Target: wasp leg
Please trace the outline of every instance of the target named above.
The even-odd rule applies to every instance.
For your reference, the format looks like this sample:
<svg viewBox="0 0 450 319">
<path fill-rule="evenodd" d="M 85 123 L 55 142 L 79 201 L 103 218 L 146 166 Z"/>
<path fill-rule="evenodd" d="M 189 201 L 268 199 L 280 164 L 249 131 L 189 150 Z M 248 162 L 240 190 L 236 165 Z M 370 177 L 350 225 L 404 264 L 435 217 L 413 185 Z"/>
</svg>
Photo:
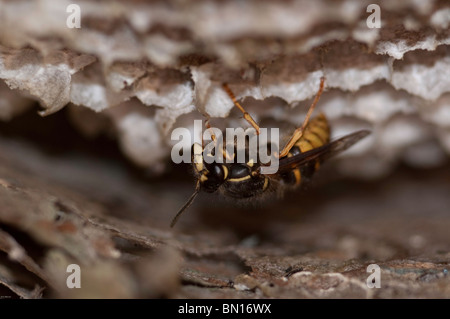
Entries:
<svg viewBox="0 0 450 319">
<path fill-rule="evenodd" d="M 217 149 L 217 144 L 216 137 L 212 130 L 210 123 L 210 118 L 207 114 L 203 114 L 205 117 L 206 118 L 205 122 L 205 126 L 209 131 L 210 129 L 211 137 L 211 138 L 215 144 L 214 144 Z M 233 156 L 230 156 L 227 151 L 220 147 L 219 146 L 219 150 L 222 154 L 224 159 L 225 159 L 232 162 L 233 160 Z M 202 137 L 202 148 L 205 148 L 203 137 L 203 134 Z"/>
<path fill-rule="evenodd" d="M 296 129 L 293 134 L 289 141 L 280 153 L 279 155 L 280 159 L 282 157 L 288 156 L 287 155 L 291 149 L 295 144 L 302 136 L 305 129 L 309 122 L 309 120 L 314 110 L 316 105 L 319 100 L 324 88 L 325 77 L 322 76 L 320 80 L 320 87 L 311 106 L 310 106 L 302 126 Z"/>
<path fill-rule="evenodd" d="M 228 84 L 224 83 L 222 85 L 224 89 L 231 99 L 236 107 L 242 112 L 245 120 L 256 130 L 258 136 L 260 133 L 260 129 L 258 125 L 254 120 L 249 113 L 245 111 L 245 110 L 237 101 L 235 96 L 229 87 Z"/>
<path fill-rule="evenodd" d="M 205 118 L 206 118 L 205 122 L 205 126 L 210 132 L 212 141 L 216 142 L 216 137 L 212 130 L 210 123 L 210 117 L 208 115 L 204 114 Z M 204 147 L 203 133 L 202 136 L 202 147 Z"/>
</svg>

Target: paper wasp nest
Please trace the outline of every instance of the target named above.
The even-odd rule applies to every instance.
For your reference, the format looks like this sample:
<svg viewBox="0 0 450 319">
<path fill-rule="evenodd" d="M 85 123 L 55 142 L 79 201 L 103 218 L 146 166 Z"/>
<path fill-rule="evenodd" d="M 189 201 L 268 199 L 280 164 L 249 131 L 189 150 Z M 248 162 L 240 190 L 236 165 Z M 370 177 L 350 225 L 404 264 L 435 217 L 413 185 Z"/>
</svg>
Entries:
<svg viewBox="0 0 450 319">
<path fill-rule="evenodd" d="M 326 90 L 317 106 L 331 119 L 335 137 L 361 127 L 373 130 L 372 136 L 348 153 L 346 163 L 341 163 L 344 172 L 371 177 L 385 173 L 401 159 L 416 167 L 431 167 L 442 162 L 450 151 L 450 8 L 446 1 L 378 1 L 380 28 L 370 28 L 377 17 L 371 17 L 370 1 L 160 1 L 79 1 L 80 28 L 70 28 L 76 21 L 76 8 L 70 7 L 71 1 L 0 1 L 0 78 L 7 85 L 1 84 L 0 115 L 5 121 L 25 108 L 29 99 L 39 100 L 44 116 L 68 107 L 81 130 L 93 135 L 104 126 L 95 125 L 101 117 L 111 118 L 123 150 L 130 159 L 140 165 L 149 167 L 167 160 L 171 147 L 170 132 L 175 126 L 192 125 L 192 118 L 201 118 L 199 110 L 213 117 L 228 117 L 234 105 L 220 86 L 226 81 L 238 97 L 249 105 L 249 111 L 258 120 L 268 117 L 300 124 L 306 109 L 317 90 L 320 76 L 326 75 Z"/>
</svg>

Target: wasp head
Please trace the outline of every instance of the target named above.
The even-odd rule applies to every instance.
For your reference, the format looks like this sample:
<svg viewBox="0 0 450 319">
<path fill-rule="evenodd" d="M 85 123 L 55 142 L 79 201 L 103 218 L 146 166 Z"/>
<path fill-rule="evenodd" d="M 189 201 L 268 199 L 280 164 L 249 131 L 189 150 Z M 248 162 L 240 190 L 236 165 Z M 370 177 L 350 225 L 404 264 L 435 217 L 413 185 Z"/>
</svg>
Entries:
<svg viewBox="0 0 450 319">
<path fill-rule="evenodd" d="M 228 169 L 225 165 L 211 161 L 206 162 L 204 160 L 203 153 L 203 149 L 200 144 L 195 143 L 192 147 L 192 158 L 194 169 L 195 171 L 202 189 L 209 193 L 213 193 L 222 185 L 226 178 L 228 173 Z"/>
</svg>

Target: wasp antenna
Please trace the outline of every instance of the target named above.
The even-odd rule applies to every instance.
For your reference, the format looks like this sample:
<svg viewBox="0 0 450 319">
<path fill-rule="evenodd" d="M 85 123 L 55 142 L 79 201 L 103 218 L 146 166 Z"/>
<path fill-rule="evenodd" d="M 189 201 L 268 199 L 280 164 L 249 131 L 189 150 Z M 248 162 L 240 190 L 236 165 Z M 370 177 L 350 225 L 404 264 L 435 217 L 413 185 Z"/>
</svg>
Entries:
<svg viewBox="0 0 450 319">
<path fill-rule="evenodd" d="M 194 192 L 191 196 L 183 206 L 178 212 L 171 222 L 170 226 L 172 229 L 177 222 L 179 218 L 186 209 L 191 205 L 193 201 L 199 193 L 200 191 L 200 182 L 198 181 Z"/>
</svg>

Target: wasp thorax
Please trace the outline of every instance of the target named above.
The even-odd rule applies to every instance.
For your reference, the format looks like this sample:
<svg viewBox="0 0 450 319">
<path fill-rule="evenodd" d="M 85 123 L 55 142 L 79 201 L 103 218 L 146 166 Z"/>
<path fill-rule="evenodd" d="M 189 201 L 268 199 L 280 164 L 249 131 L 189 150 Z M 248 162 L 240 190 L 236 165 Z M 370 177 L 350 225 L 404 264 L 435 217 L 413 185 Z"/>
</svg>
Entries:
<svg viewBox="0 0 450 319">
<path fill-rule="evenodd" d="M 250 175 L 250 170 L 248 166 L 243 164 L 233 164 L 230 168 L 230 178 L 234 179 L 235 178 L 242 178 Z"/>
</svg>

